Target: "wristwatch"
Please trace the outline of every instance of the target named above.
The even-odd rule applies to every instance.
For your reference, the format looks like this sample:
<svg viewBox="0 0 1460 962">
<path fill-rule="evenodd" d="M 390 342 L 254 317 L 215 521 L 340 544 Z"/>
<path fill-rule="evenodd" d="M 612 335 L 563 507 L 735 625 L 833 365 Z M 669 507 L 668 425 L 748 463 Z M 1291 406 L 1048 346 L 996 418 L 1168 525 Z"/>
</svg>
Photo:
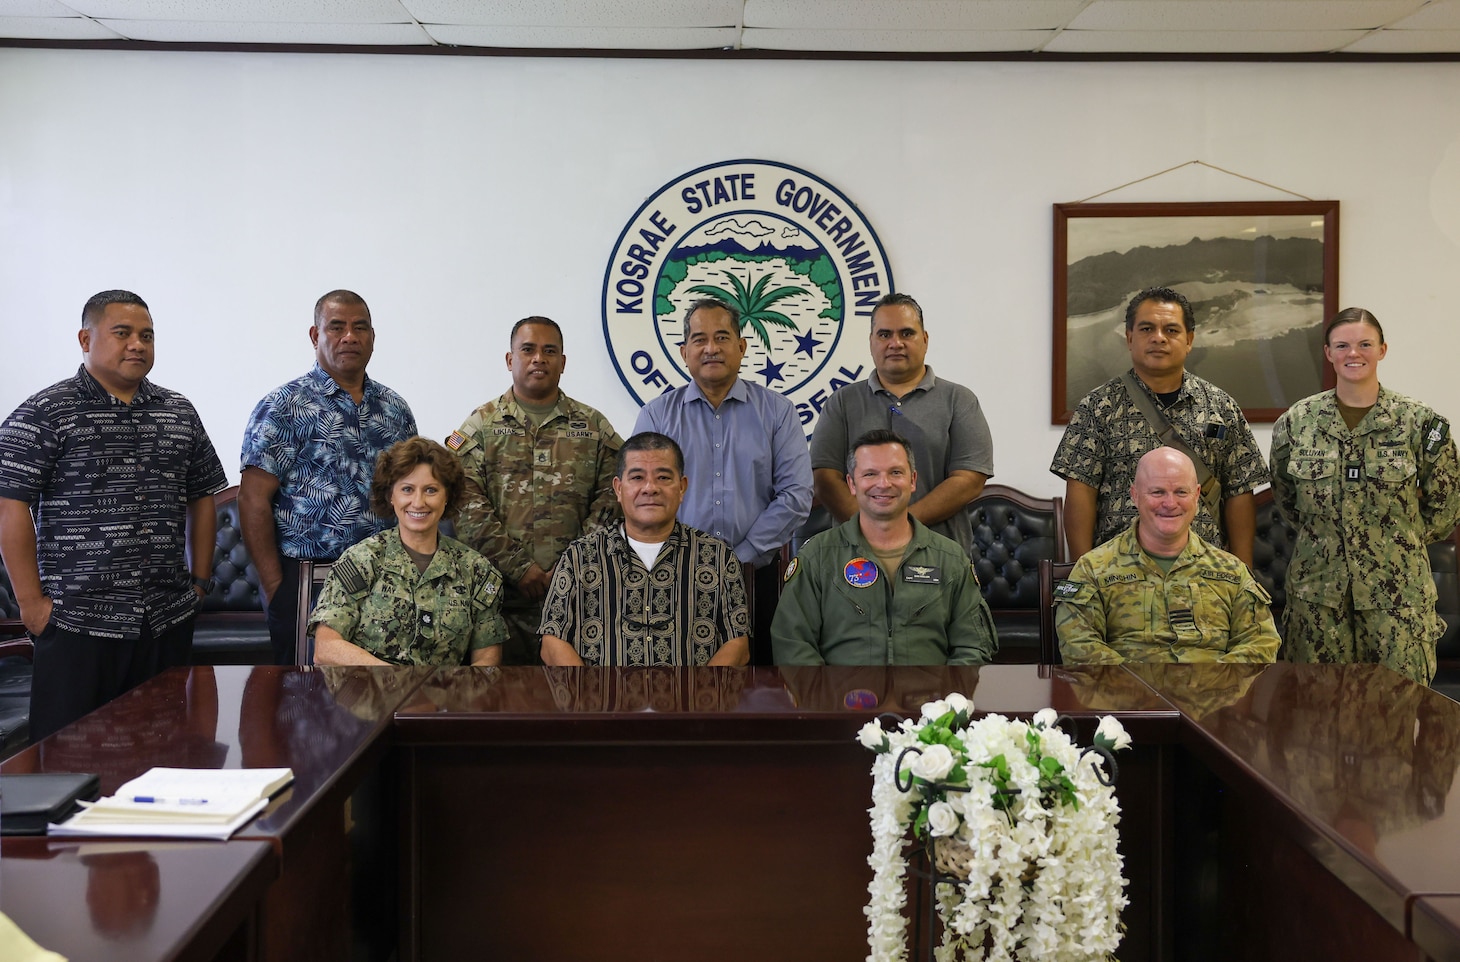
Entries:
<svg viewBox="0 0 1460 962">
<path fill-rule="evenodd" d="M 201 589 L 206 594 L 212 591 L 213 583 L 211 578 L 203 578 L 196 576 L 191 576 L 191 583 L 193 587 Z"/>
</svg>

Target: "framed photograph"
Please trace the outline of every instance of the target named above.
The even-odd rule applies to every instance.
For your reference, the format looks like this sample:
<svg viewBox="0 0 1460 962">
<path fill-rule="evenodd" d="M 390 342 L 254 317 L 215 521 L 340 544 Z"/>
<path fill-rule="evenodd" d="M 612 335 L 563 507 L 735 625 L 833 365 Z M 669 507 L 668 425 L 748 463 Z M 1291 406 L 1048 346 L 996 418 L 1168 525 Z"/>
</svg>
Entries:
<svg viewBox="0 0 1460 962">
<path fill-rule="evenodd" d="M 1271 423 L 1297 400 L 1333 386 L 1335 376 L 1322 357 L 1322 327 L 1338 310 L 1338 201 L 1135 204 L 1054 204 L 1054 321 L 1052 423 L 1065 424 L 1085 393 L 1132 367 L 1125 339 L 1124 314 L 1128 301 L 1142 288 L 1171 286 L 1188 298 L 1195 314 L 1195 337 L 1185 369 L 1215 384 L 1236 398 L 1250 422 Z"/>
</svg>

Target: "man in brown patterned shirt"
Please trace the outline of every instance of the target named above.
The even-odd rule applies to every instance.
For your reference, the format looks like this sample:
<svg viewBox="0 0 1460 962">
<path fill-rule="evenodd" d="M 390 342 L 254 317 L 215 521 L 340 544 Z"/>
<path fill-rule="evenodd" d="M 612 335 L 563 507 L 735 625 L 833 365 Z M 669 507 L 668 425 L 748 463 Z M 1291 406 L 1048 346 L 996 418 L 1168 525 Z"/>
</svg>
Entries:
<svg viewBox="0 0 1460 962">
<path fill-rule="evenodd" d="M 1222 547 L 1251 566 L 1256 515 L 1253 489 L 1269 480 L 1267 468 L 1240 406 L 1225 391 L 1183 369 L 1194 339 L 1194 315 L 1188 300 L 1178 291 L 1162 287 L 1143 290 L 1130 301 L 1126 311 L 1126 339 L 1138 385 L 1170 423 L 1180 440 L 1203 459 L 1222 489 L 1221 518 L 1215 518 L 1202 503 L 1191 526 L 1204 540 Z M 1164 445 L 1161 436 L 1131 398 L 1121 377 L 1107 381 L 1084 396 L 1071 418 L 1049 469 L 1066 480 L 1065 523 L 1072 560 L 1125 531 L 1138 516 L 1130 491 L 1141 456 Z"/>
<path fill-rule="evenodd" d="M 630 438 L 618 452 L 613 487 L 624 515 L 624 524 L 599 529 L 569 544 L 553 572 L 540 627 L 543 661 L 549 665 L 655 666 L 664 665 L 743 665 L 749 658 L 749 620 L 740 564 L 730 544 L 678 522 L 676 514 L 687 487 L 682 451 L 672 439 L 646 431 Z"/>
</svg>

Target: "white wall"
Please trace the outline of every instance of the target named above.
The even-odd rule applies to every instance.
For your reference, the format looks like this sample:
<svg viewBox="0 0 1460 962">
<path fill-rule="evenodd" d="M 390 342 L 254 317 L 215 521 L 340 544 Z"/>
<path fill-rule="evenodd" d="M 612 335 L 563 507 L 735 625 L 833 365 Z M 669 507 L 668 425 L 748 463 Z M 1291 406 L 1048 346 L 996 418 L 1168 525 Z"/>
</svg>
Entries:
<svg viewBox="0 0 1460 962">
<path fill-rule="evenodd" d="M 936 370 L 979 393 L 994 429 L 998 480 L 1044 495 L 1063 487 L 1046 469 L 1061 429 L 1050 426 L 1051 203 L 1071 201 L 1197 158 L 1321 199 L 1341 200 L 1341 303 L 1368 306 L 1384 321 L 1392 348 L 1382 380 L 1460 420 L 1459 337 L 1450 289 L 1460 268 L 1460 64 L 1427 64 L 720 62 L 0 49 L 0 415 L 80 363 L 74 335 L 83 301 L 101 288 L 130 287 L 150 301 L 159 336 L 155 380 L 194 399 L 234 480 L 241 429 L 255 400 L 311 364 L 307 332 L 314 298 L 335 286 L 356 289 L 370 301 L 379 334 L 371 374 L 407 396 L 425 433 L 440 437 L 508 383 L 502 359 L 509 323 L 531 312 L 555 317 L 567 330 L 567 391 L 601 409 L 627 434 L 637 409 L 606 357 L 598 305 L 603 274 L 614 239 L 642 200 L 672 178 L 705 163 L 750 156 L 787 162 L 826 178 L 856 201 L 881 235 L 899 285 L 925 305 Z M 1288 195 L 1191 166 L 1101 200 L 1279 200 Z"/>
</svg>

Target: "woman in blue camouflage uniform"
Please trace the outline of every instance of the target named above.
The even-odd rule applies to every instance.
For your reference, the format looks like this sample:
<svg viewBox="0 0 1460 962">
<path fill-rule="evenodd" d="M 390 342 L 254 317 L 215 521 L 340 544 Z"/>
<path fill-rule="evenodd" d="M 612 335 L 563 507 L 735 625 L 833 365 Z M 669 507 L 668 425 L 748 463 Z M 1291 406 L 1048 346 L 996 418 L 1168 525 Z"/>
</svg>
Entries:
<svg viewBox="0 0 1460 962">
<path fill-rule="evenodd" d="M 1369 662 L 1383 664 L 1421 684 L 1428 684 L 1435 673 L 1435 643 L 1445 628 L 1435 609 L 1436 595 L 1426 545 L 1450 537 L 1460 515 L 1460 473 L 1449 423 L 1426 405 L 1380 386 L 1377 365 L 1388 353 L 1381 325 L 1369 311 L 1352 307 L 1337 314 L 1326 327 L 1324 355 L 1337 374 L 1337 388 L 1297 402 L 1274 426 L 1271 463 L 1275 500 L 1298 536 L 1287 574 L 1283 657 L 1298 662 Z"/>
<path fill-rule="evenodd" d="M 464 497 L 464 475 L 457 457 L 435 441 L 417 436 L 392 445 L 377 458 L 371 488 L 371 508 L 378 516 L 397 519 L 397 525 L 352 546 L 335 562 L 311 618 L 317 665 L 495 665 L 499 663 L 507 629 L 500 613 L 501 575 L 483 556 L 439 531 L 443 517 L 454 517 Z"/>
</svg>

